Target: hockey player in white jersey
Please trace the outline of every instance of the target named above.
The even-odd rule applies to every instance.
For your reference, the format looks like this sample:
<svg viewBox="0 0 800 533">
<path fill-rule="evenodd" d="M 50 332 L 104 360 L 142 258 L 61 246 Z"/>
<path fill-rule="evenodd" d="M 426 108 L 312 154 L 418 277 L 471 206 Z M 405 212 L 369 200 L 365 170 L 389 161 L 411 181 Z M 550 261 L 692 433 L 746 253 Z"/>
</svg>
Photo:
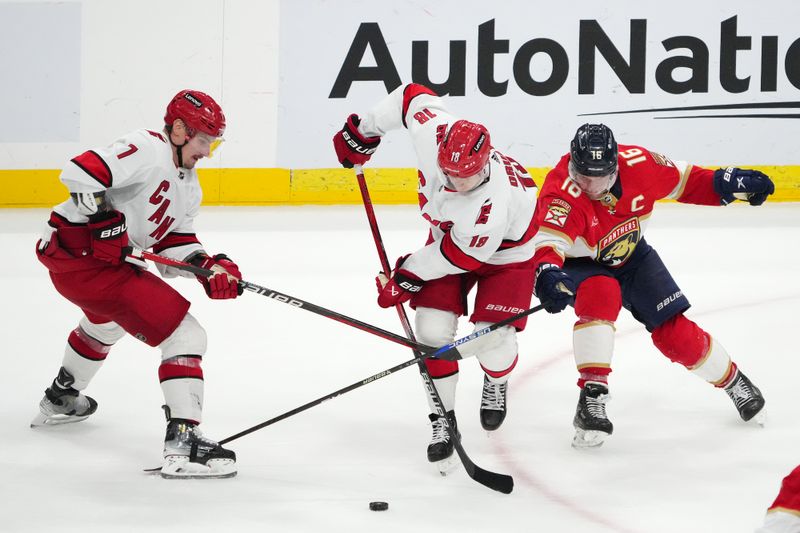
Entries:
<svg viewBox="0 0 800 533">
<path fill-rule="evenodd" d="M 419 182 L 418 189 L 421 215 L 431 225 L 427 244 L 415 252 L 398 259 L 390 280 L 381 275 L 377 280 L 380 306 L 386 308 L 409 300 L 414 309 L 417 340 L 430 346 L 441 346 L 453 342 L 459 316 L 467 314 L 467 293 L 477 284 L 474 308 L 469 320 L 480 329 L 527 309 L 530 304 L 534 275 L 530 262 L 534 251 L 531 240 L 537 187 L 523 166 L 492 147 L 489 133 L 483 125 L 458 118 L 447 110 L 443 101 L 431 89 L 419 84 L 409 84 L 395 90 L 362 117 L 352 114 L 333 140 L 338 159 L 347 168 L 368 161 L 384 135 L 391 130 L 407 128 L 418 157 Z M 464 355 L 476 355 L 485 373 L 480 412 L 481 425 L 489 432 L 498 429 L 506 417 L 508 378 L 518 359 L 516 333 L 525 327 L 526 320 L 522 319 L 463 347 Z M 426 363 L 452 424 L 456 428 L 455 405 L 458 362 L 427 358 Z M 438 415 L 430 414 L 434 435 L 427 449 L 428 460 L 436 463 L 443 472 L 452 465 L 453 446 Z"/>
<path fill-rule="evenodd" d="M 206 331 L 188 311 L 191 303 L 158 276 L 125 260 L 133 247 L 147 249 L 215 271 L 214 276 L 198 278 L 211 299 L 237 298 L 241 274 L 236 264 L 223 254 L 209 256 L 195 234 L 194 218 L 198 214 L 202 193 L 194 165 L 210 154 L 212 145 L 224 134 L 225 118 L 221 108 L 210 96 L 195 90 L 180 91 L 167 106 L 163 131 L 137 130 L 100 149 L 86 151 L 70 161 L 59 178 L 69 190 L 70 198 L 53 208 L 47 229 L 37 244 L 37 257 L 48 269 L 51 280 L 59 293 L 80 308 L 84 315 L 68 337 L 61 368 L 42 399 L 32 427 L 83 421 L 97 410 L 97 401 L 82 393 L 102 365 L 113 345 L 127 332 L 144 343 L 160 349 L 162 361 L 157 371 L 166 403 L 167 426 L 161 475 L 166 478 L 231 477 L 237 473 L 235 453 L 204 437 L 198 428 L 202 415 L 204 382 L 201 362 L 206 350 Z M 164 277 L 188 275 L 175 269 L 158 267 Z"/>
</svg>

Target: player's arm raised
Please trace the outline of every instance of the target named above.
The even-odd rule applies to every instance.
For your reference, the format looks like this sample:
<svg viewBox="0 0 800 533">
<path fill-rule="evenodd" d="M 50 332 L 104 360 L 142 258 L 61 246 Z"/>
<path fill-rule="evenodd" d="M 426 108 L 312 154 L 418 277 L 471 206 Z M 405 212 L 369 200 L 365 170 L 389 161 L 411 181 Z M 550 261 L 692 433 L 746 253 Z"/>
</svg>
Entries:
<svg viewBox="0 0 800 533">
<path fill-rule="evenodd" d="M 362 116 L 354 113 L 348 116 L 342 129 L 333 136 L 334 148 L 339 162 L 346 168 L 353 168 L 354 164 L 364 165 L 377 149 L 383 136 L 389 131 L 405 127 L 412 128 L 424 123 L 435 116 L 435 109 L 443 109 L 441 99 L 430 89 L 420 84 L 409 84 L 397 88 Z"/>
</svg>

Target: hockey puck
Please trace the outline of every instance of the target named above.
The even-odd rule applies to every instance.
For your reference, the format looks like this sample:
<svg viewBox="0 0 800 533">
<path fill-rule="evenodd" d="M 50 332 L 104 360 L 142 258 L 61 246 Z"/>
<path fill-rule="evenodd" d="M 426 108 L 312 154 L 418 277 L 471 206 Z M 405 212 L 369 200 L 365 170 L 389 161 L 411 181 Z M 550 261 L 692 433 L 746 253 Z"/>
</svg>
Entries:
<svg viewBox="0 0 800 533">
<path fill-rule="evenodd" d="M 387 502 L 378 501 L 374 501 L 369 503 L 369 509 L 372 511 L 383 511 L 388 510 L 389 506 Z"/>
</svg>

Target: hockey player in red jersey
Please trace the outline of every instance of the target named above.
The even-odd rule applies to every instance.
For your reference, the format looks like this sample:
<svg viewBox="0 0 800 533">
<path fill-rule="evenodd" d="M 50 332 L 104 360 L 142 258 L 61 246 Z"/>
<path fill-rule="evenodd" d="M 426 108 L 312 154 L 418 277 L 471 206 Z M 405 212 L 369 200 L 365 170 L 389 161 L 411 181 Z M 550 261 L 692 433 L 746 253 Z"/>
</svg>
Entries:
<svg viewBox="0 0 800 533">
<path fill-rule="evenodd" d="M 683 315 L 691 305 L 642 233 L 656 201 L 665 198 L 698 205 L 724 205 L 743 198 L 753 205 L 761 205 L 774 190 L 773 182 L 761 172 L 731 167 L 714 171 L 677 161 L 635 145 L 617 145 L 611 130 L 602 124 L 585 124 L 578 129 L 567 153 L 547 175 L 538 199 L 534 262 L 536 266 L 535 293 L 549 312 L 559 312 L 572 302 L 578 319 L 574 326 L 573 347 L 581 391 L 573 424 L 577 432 L 572 444 L 577 447 L 599 446 L 614 428 L 606 413 L 615 327 L 620 307 L 624 307 L 650 331 L 653 343 L 667 357 L 728 394 L 743 420 L 763 422 L 764 399 L 757 387 L 734 364 L 722 344 Z"/>
<path fill-rule="evenodd" d="M 72 159 L 59 176 L 70 192 L 70 198 L 53 208 L 46 230 L 37 245 L 37 257 L 48 269 L 52 282 L 59 293 L 80 308 L 84 315 L 68 337 L 60 370 L 41 401 L 32 427 L 81 421 L 96 412 L 98 402 L 83 393 L 103 363 L 113 345 L 127 333 L 148 345 L 160 348 L 162 361 L 158 373 L 166 405 L 167 425 L 161 474 L 165 478 L 228 477 L 237 474 L 235 453 L 204 437 L 198 427 L 202 417 L 204 383 L 201 362 L 206 350 L 206 332 L 189 311 L 190 303 L 161 278 L 146 270 L 146 264 L 135 266 L 126 260 L 132 248 L 149 249 L 169 257 L 193 263 L 216 272 L 213 276 L 198 278 L 211 299 L 237 298 L 241 275 L 236 264 L 224 254 L 208 255 L 195 234 L 194 223 L 203 196 L 194 165 L 210 154 L 212 145 L 222 137 L 226 124 L 222 109 L 211 97 L 199 91 L 183 90 L 172 99 L 166 111 L 163 131 L 137 130 L 102 148 L 87 151 Z M 179 270 L 158 266 L 163 277 L 189 276 Z"/>
<path fill-rule="evenodd" d="M 431 226 L 427 246 L 398 259 L 390 279 L 378 276 L 379 306 L 388 308 L 408 300 L 414 309 L 417 340 L 430 346 L 441 346 L 453 342 L 459 316 L 467 313 L 466 298 L 468 292 L 477 285 L 474 309 L 469 319 L 479 329 L 525 310 L 529 305 L 533 281 L 532 258 L 532 223 L 537 189 L 533 180 L 520 164 L 492 147 L 489 133 L 483 125 L 458 118 L 448 111 L 442 99 L 426 86 L 411 84 L 396 89 L 362 117 L 351 115 L 333 140 L 339 161 L 347 168 L 367 162 L 387 131 L 404 128 L 408 130 L 418 158 L 418 192 L 421 215 Z M 498 429 L 505 419 L 508 378 L 517 361 L 516 333 L 525 327 L 525 319 L 497 330 L 495 335 L 483 337 L 464 346 L 462 355 L 476 355 L 485 373 L 480 412 L 481 425 L 489 432 Z M 458 368 L 458 362 L 427 359 L 426 364 L 454 428 L 456 424 L 454 408 Z M 428 460 L 435 463 L 444 473 L 452 463 L 453 444 L 437 414 L 430 414 L 434 436 L 427 450 Z"/>
<path fill-rule="evenodd" d="M 797 466 L 792 472 L 783 479 L 780 490 L 776 498 L 768 510 L 763 526 L 756 531 L 756 533 L 795 533 L 800 532 L 800 466 Z"/>
</svg>

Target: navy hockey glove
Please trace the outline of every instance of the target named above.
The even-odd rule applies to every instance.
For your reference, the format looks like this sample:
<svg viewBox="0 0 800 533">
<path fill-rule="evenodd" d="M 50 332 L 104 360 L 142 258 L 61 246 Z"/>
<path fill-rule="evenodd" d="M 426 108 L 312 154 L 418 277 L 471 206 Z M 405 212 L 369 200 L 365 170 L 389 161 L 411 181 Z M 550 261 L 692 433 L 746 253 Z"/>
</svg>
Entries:
<svg viewBox="0 0 800 533">
<path fill-rule="evenodd" d="M 191 260 L 191 263 L 214 272 L 210 277 L 197 276 L 198 281 L 203 285 L 208 296 L 212 299 L 230 299 L 235 298 L 243 293 L 243 289 L 238 282 L 242 277 L 237 265 L 224 254 L 220 254 L 210 257 L 204 254 L 200 254 Z"/>
<path fill-rule="evenodd" d="M 365 137 L 357 130 L 361 119 L 355 114 L 351 114 L 347 119 L 342 129 L 334 135 L 333 142 L 337 157 L 342 166 L 346 168 L 353 168 L 355 164 L 362 165 L 368 161 L 377 148 L 381 141 L 380 137 Z"/>
<path fill-rule="evenodd" d="M 399 258 L 396 263 L 395 268 L 390 279 L 381 273 L 375 279 L 379 294 L 378 297 L 378 305 L 383 308 L 389 308 L 407 301 L 422 289 L 424 281 L 411 272 L 401 268 L 401 266 L 408 256 L 408 254 Z"/>
<path fill-rule="evenodd" d="M 726 205 L 737 199 L 747 200 L 751 205 L 756 206 L 763 204 L 769 195 L 773 194 L 775 189 L 772 180 L 766 175 L 759 171 L 734 167 L 728 167 L 724 169 L 719 169 L 714 172 L 713 183 L 715 192 L 721 196 L 721 205 Z"/>
<path fill-rule="evenodd" d="M 557 313 L 563 311 L 574 299 L 576 290 L 574 281 L 569 276 L 569 275 L 556 265 L 549 263 L 544 263 L 539 266 L 536 271 L 535 288 L 535 293 L 548 313 Z"/>
<path fill-rule="evenodd" d="M 91 216 L 87 225 L 91 232 L 92 246 L 92 255 L 96 258 L 114 265 L 119 265 L 131 251 L 127 230 L 125 215 L 119 211 L 113 210 L 96 214 Z"/>
</svg>

